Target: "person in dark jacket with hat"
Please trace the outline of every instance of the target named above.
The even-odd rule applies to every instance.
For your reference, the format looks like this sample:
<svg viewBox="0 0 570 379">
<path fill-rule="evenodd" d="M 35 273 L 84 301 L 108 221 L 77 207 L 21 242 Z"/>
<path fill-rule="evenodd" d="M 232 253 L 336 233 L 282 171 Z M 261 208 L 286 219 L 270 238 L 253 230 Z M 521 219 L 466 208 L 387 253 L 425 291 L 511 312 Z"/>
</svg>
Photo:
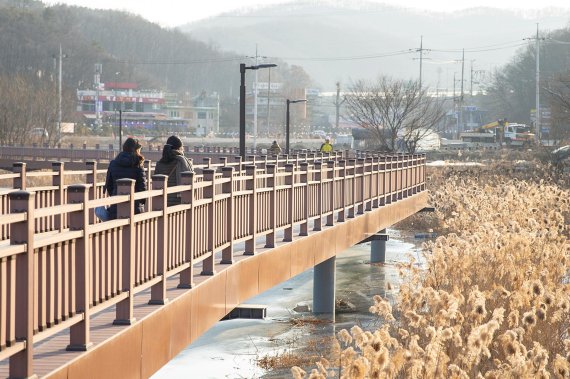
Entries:
<svg viewBox="0 0 570 379">
<path fill-rule="evenodd" d="M 168 187 L 176 186 L 181 184 L 181 173 L 188 171 L 193 172 L 192 162 L 188 158 L 184 156 L 184 152 L 182 142 L 179 137 L 173 135 L 168 138 L 165 145 L 164 145 L 161 159 L 157 162 L 154 174 L 168 175 Z M 176 193 L 174 194 L 168 194 L 167 201 L 168 206 L 176 205 L 181 203 L 180 193 Z"/>
<path fill-rule="evenodd" d="M 141 146 L 138 140 L 133 138 L 127 138 L 123 145 L 123 151 L 119 153 L 115 159 L 111 161 L 108 168 L 104 190 L 109 195 L 114 197 L 117 193 L 117 180 L 126 178 L 135 180 L 135 192 L 139 192 L 147 190 L 147 183 L 143 166 L 144 162 L 144 158 L 140 152 Z M 135 214 L 144 212 L 145 199 L 135 200 Z M 117 205 L 113 204 L 107 209 L 108 213 L 108 219 L 117 219 Z"/>
</svg>

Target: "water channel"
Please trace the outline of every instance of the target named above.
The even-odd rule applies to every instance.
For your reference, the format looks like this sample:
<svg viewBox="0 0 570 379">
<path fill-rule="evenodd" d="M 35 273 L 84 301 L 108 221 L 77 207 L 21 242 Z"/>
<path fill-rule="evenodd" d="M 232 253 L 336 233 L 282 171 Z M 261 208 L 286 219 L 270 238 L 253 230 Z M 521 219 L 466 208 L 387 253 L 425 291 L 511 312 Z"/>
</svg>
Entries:
<svg viewBox="0 0 570 379">
<path fill-rule="evenodd" d="M 264 370 L 258 363 L 259 359 L 265 356 L 274 356 L 295 350 L 306 348 L 308 343 L 319 344 L 318 336 L 329 339 L 339 330 L 357 325 L 365 329 L 374 329 L 380 321 L 367 311 L 373 303 L 372 297 L 377 294 L 390 297 L 394 296 L 399 287 L 398 269 L 396 264 L 407 260 L 407 253 L 411 253 L 420 262 L 420 255 L 421 240 L 414 239 L 414 234 L 393 229 L 387 229 L 390 239 L 387 243 L 386 256 L 386 264 L 370 264 L 370 243 L 354 246 L 337 256 L 337 269 L 336 299 L 350 304 L 346 310 L 337 314 L 335 323 L 322 322 L 309 324 L 300 323 L 293 325 L 292 320 L 314 319 L 308 312 L 297 312 L 293 309 L 298 305 L 312 305 L 313 287 L 313 269 L 308 270 L 247 301 L 246 304 L 261 304 L 267 306 L 267 317 L 263 320 L 238 319 L 219 322 L 197 340 L 185 349 L 152 377 L 156 379 L 189 378 L 272 378 L 291 377 L 289 369 Z"/>
</svg>

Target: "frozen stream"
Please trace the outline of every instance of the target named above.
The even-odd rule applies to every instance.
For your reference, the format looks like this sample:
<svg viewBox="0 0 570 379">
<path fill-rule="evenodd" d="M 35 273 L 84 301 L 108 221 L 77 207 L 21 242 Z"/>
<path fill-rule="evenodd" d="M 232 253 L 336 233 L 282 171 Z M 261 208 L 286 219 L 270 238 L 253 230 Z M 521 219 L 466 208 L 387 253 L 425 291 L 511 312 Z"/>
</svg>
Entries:
<svg viewBox="0 0 570 379">
<path fill-rule="evenodd" d="M 189 378 L 237 378 L 290 377 L 289 370 L 283 371 L 266 372 L 256 364 L 257 360 L 266 355 L 274 355 L 285 350 L 302 346 L 304 341 L 316 335 L 332 336 L 335 332 L 343 328 L 349 328 L 355 324 L 367 329 L 377 325 L 377 319 L 367 311 L 375 294 L 385 295 L 387 281 L 392 285 L 391 294 L 398 290 L 399 282 L 398 273 L 395 263 L 406 260 L 406 253 L 411 253 L 418 259 L 421 240 L 415 240 L 413 235 L 406 235 L 395 230 L 389 229 L 390 239 L 387 244 L 385 265 L 370 265 L 370 244 L 357 245 L 337 256 L 337 269 L 336 298 L 348 301 L 355 306 L 354 312 L 336 314 L 336 324 L 326 323 L 311 327 L 293 327 L 289 321 L 295 318 L 308 317 L 311 313 L 298 313 L 293 310 L 298 304 L 312 305 L 313 277 L 313 269 L 308 270 L 247 301 L 250 304 L 262 304 L 267 306 L 267 318 L 263 320 L 249 320 L 239 319 L 219 322 L 197 340 L 185 349 L 153 376 L 154 379 Z"/>
</svg>

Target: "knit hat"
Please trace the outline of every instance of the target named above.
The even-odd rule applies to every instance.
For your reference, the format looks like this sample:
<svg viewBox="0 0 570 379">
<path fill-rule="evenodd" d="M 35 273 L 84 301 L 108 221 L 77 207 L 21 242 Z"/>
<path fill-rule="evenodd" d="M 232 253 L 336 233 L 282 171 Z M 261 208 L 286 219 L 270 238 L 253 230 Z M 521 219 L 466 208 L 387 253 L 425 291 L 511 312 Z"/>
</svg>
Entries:
<svg viewBox="0 0 570 379">
<path fill-rule="evenodd" d="M 171 145 L 173 149 L 179 150 L 182 146 L 182 142 L 178 136 L 172 135 L 167 140 L 166 144 Z"/>
</svg>

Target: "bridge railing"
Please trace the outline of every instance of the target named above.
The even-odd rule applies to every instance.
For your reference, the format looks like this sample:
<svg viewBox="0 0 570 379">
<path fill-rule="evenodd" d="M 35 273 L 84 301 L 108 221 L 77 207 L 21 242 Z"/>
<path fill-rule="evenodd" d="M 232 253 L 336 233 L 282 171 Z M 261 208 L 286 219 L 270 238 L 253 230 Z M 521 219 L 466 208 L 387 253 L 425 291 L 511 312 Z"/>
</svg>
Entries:
<svg viewBox="0 0 570 379">
<path fill-rule="evenodd" d="M 198 167 L 195 173 L 182 173 L 183 185 L 167 188 L 167 176 L 152 175 L 150 190 L 134 193 L 134 180 L 119 179 L 117 197 L 102 197 L 96 164 L 92 162 L 89 169 L 74 175 L 85 177 L 86 184 L 65 185 L 62 179 L 55 185 L 33 190 L 12 177 L 23 189 L 8 192 L 8 208 L 1 209 L 0 226 L 9 237 L 0 241 L 0 359 L 9 359 L 10 376 L 25 377 L 33 374 L 33 345 L 65 329 L 70 329 L 69 350 L 87 350 L 90 345 L 90 319 L 94 314 L 116 305 L 116 324 L 133 324 L 134 295 L 150 288 L 150 304 L 163 304 L 166 300 L 166 279 L 179 274 L 179 287 L 192 288 L 195 269 L 201 265 L 201 275 L 215 275 L 215 252 L 221 252 L 221 262 L 232 264 L 238 242 L 246 243 L 239 253 L 256 255 L 258 238 L 265 239 L 265 247 L 274 247 L 281 232 L 285 241 L 293 240 L 295 227 L 300 225 L 300 237 L 307 234 L 312 223 L 313 230 L 321 230 L 323 219 L 328 226 L 372 209 L 392 203 L 425 190 L 425 155 L 400 155 L 349 159 L 324 159 L 257 161 L 222 166 Z M 94 207 L 116 203 L 118 219 L 104 222 L 93 219 Z M 168 194 L 179 194 L 181 205 L 166 207 Z M 135 200 L 147 199 L 146 212 L 135 214 Z M 63 179 L 67 174 L 58 165 L 50 177 Z"/>
<path fill-rule="evenodd" d="M 12 161 L 46 161 L 50 160 L 61 161 L 87 161 L 91 160 L 100 161 L 110 161 L 121 151 L 112 144 L 105 147 L 98 144 L 94 147 L 90 147 L 85 144 L 78 146 L 71 144 L 65 146 L 61 144 L 57 146 L 53 147 L 47 145 L 39 146 L 37 143 L 30 146 L 26 145 L 20 145 L 0 146 L 0 159 L 8 159 Z M 184 145 L 185 155 L 199 161 L 204 158 L 218 158 L 230 156 L 240 156 L 239 148 L 235 147 L 203 146 L 190 146 Z M 163 145 L 150 143 L 144 146 L 142 152 L 145 157 L 152 161 L 156 161 L 161 158 Z M 246 148 L 246 156 L 250 157 L 255 156 L 259 156 L 259 150 L 255 150 L 251 148 Z M 291 153 L 300 155 L 311 154 L 319 155 L 305 149 L 293 150 Z M 336 151 L 331 153 L 332 156 L 346 155 L 347 151 Z"/>
</svg>

